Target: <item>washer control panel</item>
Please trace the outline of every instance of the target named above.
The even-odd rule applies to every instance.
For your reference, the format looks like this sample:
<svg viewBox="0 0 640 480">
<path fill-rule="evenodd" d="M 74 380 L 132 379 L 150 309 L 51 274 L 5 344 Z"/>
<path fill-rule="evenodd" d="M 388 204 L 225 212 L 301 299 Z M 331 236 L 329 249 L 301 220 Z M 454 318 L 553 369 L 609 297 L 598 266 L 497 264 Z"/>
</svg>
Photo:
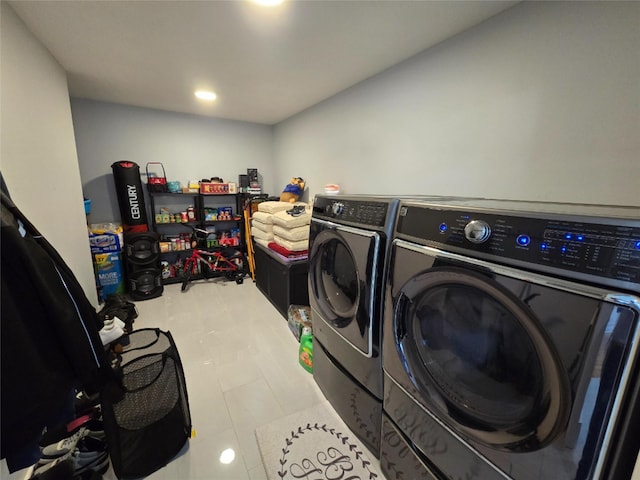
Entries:
<svg viewBox="0 0 640 480">
<path fill-rule="evenodd" d="M 378 227 L 382 228 L 386 225 L 389 209 L 389 202 L 381 202 L 343 198 L 315 197 L 312 216 L 332 220 L 336 220 L 345 223 Z"/>
<path fill-rule="evenodd" d="M 486 242 L 490 237 L 491 233 L 491 229 L 490 225 L 486 222 L 482 220 L 472 220 L 466 224 L 464 228 L 465 238 L 472 243 L 476 244 L 480 244 Z"/>
<path fill-rule="evenodd" d="M 640 220 L 626 220 L 601 219 L 593 217 L 578 220 L 560 215 L 512 215 L 450 208 L 401 205 L 396 232 L 398 237 L 468 255 L 501 260 L 507 263 L 515 259 L 520 266 L 524 263 L 548 267 L 567 272 L 576 272 L 592 276 L 615 279 L 625 283 L 640 284 Z"/>
</svg>

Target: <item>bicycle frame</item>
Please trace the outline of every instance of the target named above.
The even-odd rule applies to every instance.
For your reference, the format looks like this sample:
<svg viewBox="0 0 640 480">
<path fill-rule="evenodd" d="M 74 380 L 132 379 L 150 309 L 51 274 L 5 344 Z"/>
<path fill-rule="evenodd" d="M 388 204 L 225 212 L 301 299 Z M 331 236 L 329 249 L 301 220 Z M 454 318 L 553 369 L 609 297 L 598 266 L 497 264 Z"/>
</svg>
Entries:
<svg viewBox="0 0 640 480">
<path fill-rule="evenodd" d="M 182 291 L 185 291 L 193 275 L 198 273 L 198 266 L 205 277 L 209 273 L 213 273 L 218 272 L 224 274 L 227 278 L 235 280 L 237 284 L 241 284 L 246 273 L 245 269 L 247 265 L 245 256 L 240 250 L 234 250 L 234 254 L 230 257 L 225 256 L 222 251 L 214 250 L 205 250 L 196 246 L 192 251 L 191 255 L 185 260 L 184 269 L 184 276 L 182 286 Z M 208 231 L 192 227 L 196 244 L 205 239 L 209 232 Z M 207 268 L 210 272 L 205 272 Z M 236 264 L 236 260 L 240 262 Z"/>
<path fill-rule="evenodd" d="M 196 273 L 198 264 L 208 266 L 211 272 L 224 272 L 237 271 L 239 270 L 239 266 L 228 259 L 219 252 L 215 252 L 198 249 L 194 249 L 191 256 L 186 259 L 184 266 L 185 273 L 189 268 L 192 275 Z"/>
</svg>

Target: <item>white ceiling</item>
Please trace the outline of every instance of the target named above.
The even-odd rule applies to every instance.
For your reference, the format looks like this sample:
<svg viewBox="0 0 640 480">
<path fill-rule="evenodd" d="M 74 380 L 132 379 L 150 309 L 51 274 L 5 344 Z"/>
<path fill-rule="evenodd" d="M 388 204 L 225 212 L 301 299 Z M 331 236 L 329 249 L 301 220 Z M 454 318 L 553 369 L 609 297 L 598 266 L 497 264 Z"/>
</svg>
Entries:
<svg viewBox="0 0 640 480">
<path fill-rule="evenodd" d="M 9 2 L 20 18 L 68 72 L 68 83 L 71 96 L 200 115 L 268 124 L 275 124 L 454 35 L 479 23 L 516 3 L 507 1 L 311 0 L 289 0 L 275 8 L 260 7 L 246 0 L 208 1 L 62 1 L 20 0 Z M 204 104 L 193 96 L 195 88 L 207 88 L 217 91 L 218 99 L 210 104 Z"/>
</svg>

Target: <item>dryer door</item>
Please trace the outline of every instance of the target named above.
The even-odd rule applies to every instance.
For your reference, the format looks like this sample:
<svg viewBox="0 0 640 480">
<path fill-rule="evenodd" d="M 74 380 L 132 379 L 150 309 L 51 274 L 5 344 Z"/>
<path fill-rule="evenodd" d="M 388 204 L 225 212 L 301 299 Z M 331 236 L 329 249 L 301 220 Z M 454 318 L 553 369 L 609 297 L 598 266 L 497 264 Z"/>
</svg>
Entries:
<svg viewBox="0 0 640 480">
<path fill-rule="evenodd" d="M 378 275 L 378 252 L 380 240 L 378 233 L 339 225 L 312 218 L 310 238 L 309 277 L 311 308 L 317 313 L 319 318 L 313 318 L 325 323 L 364 355 L 372 356 L 372 322 L 375 282 Z"/>
<path fill-rule="evenodd" d="M 554 439 L 568 419 L 571 398 L 568 378 L 553 344 L 529 307 L 490 276 L 454 266 L 433 267 L 415 276 L 401 288 L 394 307 L 394 320 L 398 350 L 403 357 L 407 373 L 422 396 L 430 398 L 432 406 L 445 421 L 477 441 L 495 448 L 514 451 L 536 450 Z"/>
</svg>

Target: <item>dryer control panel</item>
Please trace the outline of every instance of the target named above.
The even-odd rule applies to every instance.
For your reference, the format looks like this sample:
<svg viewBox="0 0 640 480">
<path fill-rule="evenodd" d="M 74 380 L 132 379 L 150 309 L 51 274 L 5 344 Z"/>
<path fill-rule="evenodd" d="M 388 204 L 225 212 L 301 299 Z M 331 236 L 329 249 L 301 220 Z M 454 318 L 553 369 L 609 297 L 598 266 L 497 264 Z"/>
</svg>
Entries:
<svg viewBox="0 0 640 480">
<path fill-rule="evenodd" d="M 357 225 L 384 228 L 387 224 L 390 211 L 390 203 L 385 201 L 378 201 L 360 200 L 344 197 L 328 198 L 330 197 L 316 197 L 313 207 L 313 217 L 321 218 Z"/>
<path fill-rule="evenodd" d="M 520 265 L 535 270 L 562 272 L 563 276 L 588 279 L 596 283 L 604 283 L 600 279 L 614 279 L 627 288 L 632 284 L 640 288 L 640 220 L 564 217 L 560 215 L 508 214 L 478 211 L 471 209 L 401 205 L 396 232 L 397 237 L 467 255 Z"/>
</svg>

